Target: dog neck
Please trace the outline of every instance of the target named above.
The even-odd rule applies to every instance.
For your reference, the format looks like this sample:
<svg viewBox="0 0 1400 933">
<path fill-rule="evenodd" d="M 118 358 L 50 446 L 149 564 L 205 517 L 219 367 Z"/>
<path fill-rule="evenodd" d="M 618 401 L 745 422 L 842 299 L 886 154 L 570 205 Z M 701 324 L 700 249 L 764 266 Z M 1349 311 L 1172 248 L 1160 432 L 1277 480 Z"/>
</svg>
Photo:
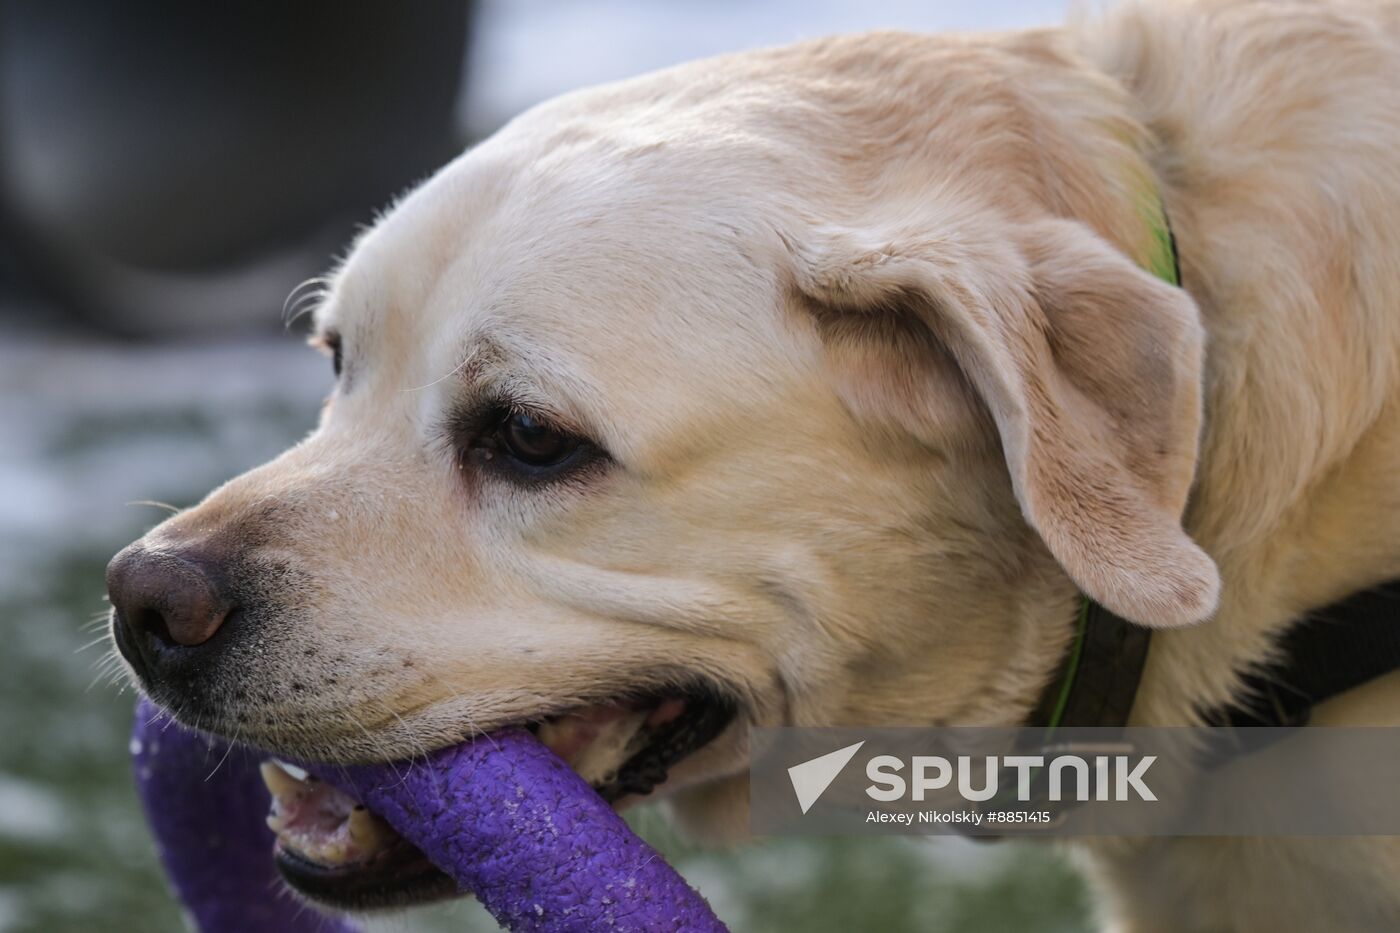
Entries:
<svg viewBox="0 0 1400 933">
<path fill-rule="evenodd" d="M 1253 170 L 1241 168 L 1235 131 L 1245 114 L 1199 113 L 1203 102 L 1183 92 L 1179 83 L 1155 80 L 1179 66 L 1174 62 L 1099 55 L 1091 43 L 1085 51 L 1125 92 L 1130 119 L 1141 127 L 1144 154 L 1180 249 L 1181 283 L 1199 306 L 1207 335 L 1203 431 L 1196 475 L 1183 524 L 1216 562 L 1224 581 L 1218 613 L 1206 625 L 1155 633 L 1132 715 L 1134 724 L 1198 723 L 1204 710 L 1232 707 L 1247 691 L 1246 676 L 1277 654 L 1283 634 L 1305 613 L 1400 576 L 1400 484 L 1394 483 L 1394 464 L 1400 461 L 1400 320 L 1400 281 L 1369 269 L 1391 269 L 1400 243 L 1365 195 L 1370 180 L 1348 176 L 1328 153 L 1299 154 L 1317 142 L 1293 138 L 1287 168 L 1252 153 Z M 1313 176 L 1324 168 L 1337 174 L 1324 184 Z"/>
</svg>

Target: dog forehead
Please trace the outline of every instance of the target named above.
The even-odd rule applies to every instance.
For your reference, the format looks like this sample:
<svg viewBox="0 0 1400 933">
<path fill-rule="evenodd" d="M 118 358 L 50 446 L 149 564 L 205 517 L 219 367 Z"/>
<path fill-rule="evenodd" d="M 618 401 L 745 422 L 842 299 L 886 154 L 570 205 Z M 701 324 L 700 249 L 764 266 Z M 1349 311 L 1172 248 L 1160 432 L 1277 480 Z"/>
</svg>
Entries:
<svg viewBox="0 0 1400 933">
<path fill-rule="evenodd" d="M 716 403 L 715 393 L 746 391 L 795 359 L 789 322 L 784 319 L 776 252 L 782 247 L 772 225 L 737 183 L 722 193 L 684 169 L 694 160 L 631 159 L 590 146 L 568 155 L 522 160 L 513 145 L 502 152 L 489 147 L 463 158 L 413 193 L 361 243 L 342 277 L 339 304 L 348 328 L 372 326 L 369 342 L 417 360 L 403 378 L 426 381 L 452 370 L 481 342 L 503 350 L 502 366 L 523 366 L 537 382 L 552 383 L 581 406 L 593 401 L 615 408 L 632 402 L 655 412 Z"/>
</svg>

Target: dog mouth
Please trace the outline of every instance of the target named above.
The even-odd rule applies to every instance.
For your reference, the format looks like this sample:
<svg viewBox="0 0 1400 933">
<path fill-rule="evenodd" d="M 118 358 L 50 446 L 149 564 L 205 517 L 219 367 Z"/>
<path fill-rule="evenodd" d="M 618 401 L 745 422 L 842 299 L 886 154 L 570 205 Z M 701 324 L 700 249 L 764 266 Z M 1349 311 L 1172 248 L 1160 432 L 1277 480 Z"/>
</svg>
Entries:
<svg viewBox="0 0 1400 933">
<path fill-rule="evenodd" d="M 378 816 L 347 794 L 293 766 L 271 760 L 262 766 L 263 779 L 273 799 L 267 823 L 276 835 L 274 859 L 283 879 L 302 896 L 338 909 L 359 910 L 417 904 L 462 895 L 455 882 Z M 736 717 L 735 703 L 709 690 L 692 689 L 681 693 L 622 698 L 578 708 L 525 725 L 614 806 L 635 802 L 666 782 L 672 768 L 715 740 Z"/>
</svg>

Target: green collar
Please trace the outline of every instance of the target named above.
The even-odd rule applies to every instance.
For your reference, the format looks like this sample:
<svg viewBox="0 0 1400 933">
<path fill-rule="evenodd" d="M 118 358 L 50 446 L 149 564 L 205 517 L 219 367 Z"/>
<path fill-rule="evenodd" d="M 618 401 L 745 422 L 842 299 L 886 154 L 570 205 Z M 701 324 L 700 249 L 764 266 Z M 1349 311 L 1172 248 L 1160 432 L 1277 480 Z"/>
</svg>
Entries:
<svg viewBox="0 0 1400 933">
<path fill-rule="evenodd" d="M 1150 237 L 1147 255 L 1143 264 L 1144 268 L 1159 278 L 1174 286 L 1181 287 L 1181 272 L 1175 237 L 1169 222 L 1165 208 L 1159 193 L 1154 186 L 1141 201 L 1139 211 Z"/>
</svg>

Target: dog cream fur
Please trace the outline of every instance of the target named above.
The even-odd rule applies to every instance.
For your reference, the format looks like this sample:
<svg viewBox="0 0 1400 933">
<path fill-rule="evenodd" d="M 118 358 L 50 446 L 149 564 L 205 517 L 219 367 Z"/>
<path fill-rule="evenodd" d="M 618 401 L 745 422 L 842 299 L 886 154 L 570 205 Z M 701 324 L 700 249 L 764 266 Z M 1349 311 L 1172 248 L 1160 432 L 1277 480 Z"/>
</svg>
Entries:
<svg viewBox="0 0 1400 933">
<path fill-rule="evenodd" d="M 682 824 L 723 837 L 745 825 L 745 747 L 752 724 L 1018 723 L 1060 659 L 1082 590 L 1156 633 L 1134 721 L 1178 725 L 1237 693 L 1239 672 L 1268 657 L 1278 633 L 1301 612 L 1400 573 L 1400 4 L 1273 2 L 1137 3 L 1071 28 L 969 38 L 873 34 L 719 58 L 564 97 L 528 112 L 406 197 L 354 247 L 317 318 L 342 334 L 346 369 L 315 434 L 151 533 L 152 548 L 216 541 L 268 571 L 266 636 L 211 692 L 208 727 L 295 754 L 343 759 L 395 757 L 626 690 L 708 677 L 743 701 L 741 721 L 677 769 L 664 788 Z M 1086 848 L 1111 929 L 1126 931 L 1400 929 L 1400 844 L 1368 841 L 1168 840 Z M 529 488 L 458 465 L 443 426 L 486 393 L 510 394 L 599 442 L 616 462 L 567 482 Z M 1143 209 L 1158 191 L 1179 241 L 1185 292 L 1142 271 L 1154 248 Z M 1400 721 L 1400 690 L 1381 682 L 1331 704 L 1322 717 L 1349 723 Z"/>
</svg>

